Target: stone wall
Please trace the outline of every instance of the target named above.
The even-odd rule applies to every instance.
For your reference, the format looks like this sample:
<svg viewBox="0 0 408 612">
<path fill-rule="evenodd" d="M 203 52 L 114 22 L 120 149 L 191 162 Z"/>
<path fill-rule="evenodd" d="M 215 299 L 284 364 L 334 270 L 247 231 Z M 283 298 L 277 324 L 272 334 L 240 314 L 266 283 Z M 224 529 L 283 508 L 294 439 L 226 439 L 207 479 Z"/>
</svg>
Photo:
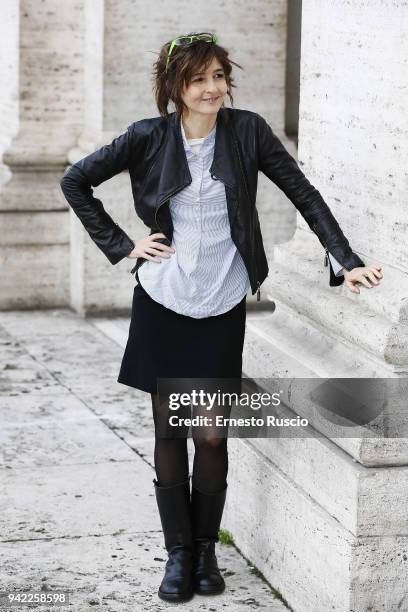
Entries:
<svg viewBox="0 0 408 612">
<path fill-rule="evenodd" d="M 264 291 L 276 304 L 276 311 L 249 321 L 244 352 L 244 371 L 247 376 L 269 378 L 269 385 L 276 378 L 405 378 L 408 370 L 407 267 L 406 147 L 408 90 L 406 84 L 408 49 L 405 38 L 408 9 L 406 2 L 304 0 L 302 18 L 301 75 L 299 130 L 299 161 L 305 174 L 326 200 L 353 248 L 367 264 L 383 265 L 384 278 L 380 286 L 353 295 L 346 286 L 329 287 L 329 269 L 323 266 L 324 249 L 299 214 L 293 239 L 278 247 Z M 239 547 L 257 566 L 296 611 L 385 612 L 408 608 L 406 585 L 408 580 L 407 556 L 408 536 L 405 514 L 408 465 L 408 439 L 386 431 L 387 417 L 377 423 L 378 440 L 355 426 L 311 428 L 301 439 L 288 440 L 284 434 L 273 439 L 231 441 L 231 488 L 226 520 Z M 402 421 L 396 425 L 399 435 L 406 430 L 406 412 L 388 396 L 387 408 Z M 318 407 L 301 400 L 295 408 L 303 417 Z"/>
<path fill-rule="evenodd" d="M 244 71 L 235 70 L 236 82 L 234 100 L 236 108 L 249 108 L 263 114 L 294 153 L 294 146 L 284 135 L 285 84 L 286 3 L 260 0 L 250 5 L 240 1 L 221 5 L 215 1 L 196 5 L 193 18 L 187 2 L 162 4 L 125 0 L 70 0 L 61 4 L 48 0 L 39 4 L 33 0 L 21 0 L 18 14 L 14 15 L 11 3 L 2 26 L 14 40 L 16 60 L 0 69 L 0 73 L 8 84 L 0 101 L 12 113 L 15 106 L 11 105 L 18 62 L 20 70 L 18 131 L 2 158 L 13 177 L 0 190 L 0 216 L 8 232 L 0 237 L 0 258 L 3 280 L 0 308 L 26 308 L 70 305 L 79 313 L 115 311 L 129 312 L 134 281 L 128 272 L 134 262 L 127 260 L 113 267 L 87 236 L 70 209 L 60 193 L 59 179 L 68 163 L 74 162 L 108 142 L 134 121 L 158 114 L 152 94 L 151 71 L 161 45 L 181 32 L 210 29 L 218 33 L 221 43 L 228 47 L 232 58 L 244 67 Z M 295 226 L 295 212 L 281 192 L 265 178 L 260 176 L 258 203 L 268 257 L 273 260 L 273 245 L 292 237 Z M 94 191 L 113 218 L 135 239 L 149 233 L 135 214 L 128 178 L 124 175 L 110 180 Z"/>
<path fill-rule="evenodd" d="M 2 84 L 3 100 L 13 100 L 15 83 L 18 77 L 18 129 L 3 155 L 3 161 L 8 167 L 8 181 L 3 183 L 0 193 L 0 220 L 3 230 L 0 236 L 0 266 L 2 281 L 0 308 L 26 308 L 68 305 L 70 301 L 69 288 L 69 209 L 60 191 L 58 181 L 66 165 L 67 151 L 76 141 L 82 121 L 83 103 L 82 73 L 84 32 L 83 27 L 83 8 L 81 0 L 71 0 L 58 4 L 50 0 L 39 3 L 34 0 L 21 0 L 14 13 L 8 10 L 11 34 L 9 76 Z M 14 41 L 17 45 L 18 59 L 14 53 Z M 14 106 L 9 106 L 9 114 L 14 115 Z"/>
</svg>

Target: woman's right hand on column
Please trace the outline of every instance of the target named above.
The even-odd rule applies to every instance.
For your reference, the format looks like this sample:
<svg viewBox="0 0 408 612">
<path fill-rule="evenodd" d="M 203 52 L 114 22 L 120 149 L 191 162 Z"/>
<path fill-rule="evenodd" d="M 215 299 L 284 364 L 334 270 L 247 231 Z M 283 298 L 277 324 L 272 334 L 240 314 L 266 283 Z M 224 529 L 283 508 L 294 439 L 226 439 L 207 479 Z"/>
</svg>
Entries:
<svg viewBox="0 0 408 612">
<path fill-rule="evenodd" d="M 167 238 L 163 233 L 154 233 L 146 237 L 137 241 L 133 241 L 135 246 L 134 250 L 126 257 L 131 258 L 136 258 L 141 257 L 157 263 L 161 263 L 161 258 L 169 259 L 170 253 L 174 253 L 175 249 L 157 241 L 158 238 Z"/>
</svg>

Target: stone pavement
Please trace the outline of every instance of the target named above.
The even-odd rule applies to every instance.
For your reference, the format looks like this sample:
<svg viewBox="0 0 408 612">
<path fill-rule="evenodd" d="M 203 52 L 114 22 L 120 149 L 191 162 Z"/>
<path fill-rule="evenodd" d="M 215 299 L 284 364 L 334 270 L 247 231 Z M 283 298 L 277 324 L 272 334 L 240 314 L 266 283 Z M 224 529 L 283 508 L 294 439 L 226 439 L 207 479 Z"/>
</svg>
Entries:
<svg viewBox="0 0 408 612">
<path fill-rule="evenodd" d="M 129 319 L 82 319 L 68 309 L 0 312 L 0 400 L 1 438 L 0 477 L 2 494 L 0 500 L 0 590 L 66 590 L 71 592 L 69 609 L 76 612 L 101 611 L 135 612 L 174 609 L 174 604 L 163 603 L 156 594 L 167 558 L 154 496 L 153 429 L 149 394 L 119 384 L 116 380 L 129 324 Z M 187 610 L 215 611 L 228 608 L 234 612 L 258 609 L 283 612 L 288 609 L 235 547 L 219 543 L 217 547 L 219 563 L 227 583 L 225 594 L 213 597 L 196 596 L 182 607 Z M 192 466 L 192 443 L 189 439 L 190 471 Z M 56 608 L 35 607 L 40 610 Z"/>
</svg>

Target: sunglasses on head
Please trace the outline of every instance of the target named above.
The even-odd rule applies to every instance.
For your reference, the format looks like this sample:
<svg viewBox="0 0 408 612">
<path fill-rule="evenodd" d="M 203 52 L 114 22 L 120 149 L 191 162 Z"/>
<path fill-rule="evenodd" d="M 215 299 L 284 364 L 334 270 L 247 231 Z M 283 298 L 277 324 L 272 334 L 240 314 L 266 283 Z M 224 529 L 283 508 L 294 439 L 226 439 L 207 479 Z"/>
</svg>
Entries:
<svg viewBox="0 0 408 612">
<path fill-rule="evenodd" d="M 210 43 L 217 43 L 217 38 L 214 34 L 210 33 L 191 33 L 184 36 L 180 36 L 172 40 L 168 54 L 165 70 L 167 74 L 170 57 L 173 51 L 176 46 L 184 46 L 196 41 L 202 41 Z"/>
</svg>

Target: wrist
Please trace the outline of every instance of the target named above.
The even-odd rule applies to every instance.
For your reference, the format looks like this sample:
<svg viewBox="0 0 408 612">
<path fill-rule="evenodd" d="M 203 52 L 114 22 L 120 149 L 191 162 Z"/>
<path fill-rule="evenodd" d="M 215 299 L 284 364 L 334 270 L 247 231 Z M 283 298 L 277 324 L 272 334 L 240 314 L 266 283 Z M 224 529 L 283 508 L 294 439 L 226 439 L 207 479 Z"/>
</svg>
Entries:
<svg viewBox="0 0 408 612">
<path fill-rule="evenodd" d="M 127 255 L 128 258 L 132 258 L 132 254 L 133 254 L 135 250 L 135 246 L 134 244 L 132 249 Z"/>
</svg>

